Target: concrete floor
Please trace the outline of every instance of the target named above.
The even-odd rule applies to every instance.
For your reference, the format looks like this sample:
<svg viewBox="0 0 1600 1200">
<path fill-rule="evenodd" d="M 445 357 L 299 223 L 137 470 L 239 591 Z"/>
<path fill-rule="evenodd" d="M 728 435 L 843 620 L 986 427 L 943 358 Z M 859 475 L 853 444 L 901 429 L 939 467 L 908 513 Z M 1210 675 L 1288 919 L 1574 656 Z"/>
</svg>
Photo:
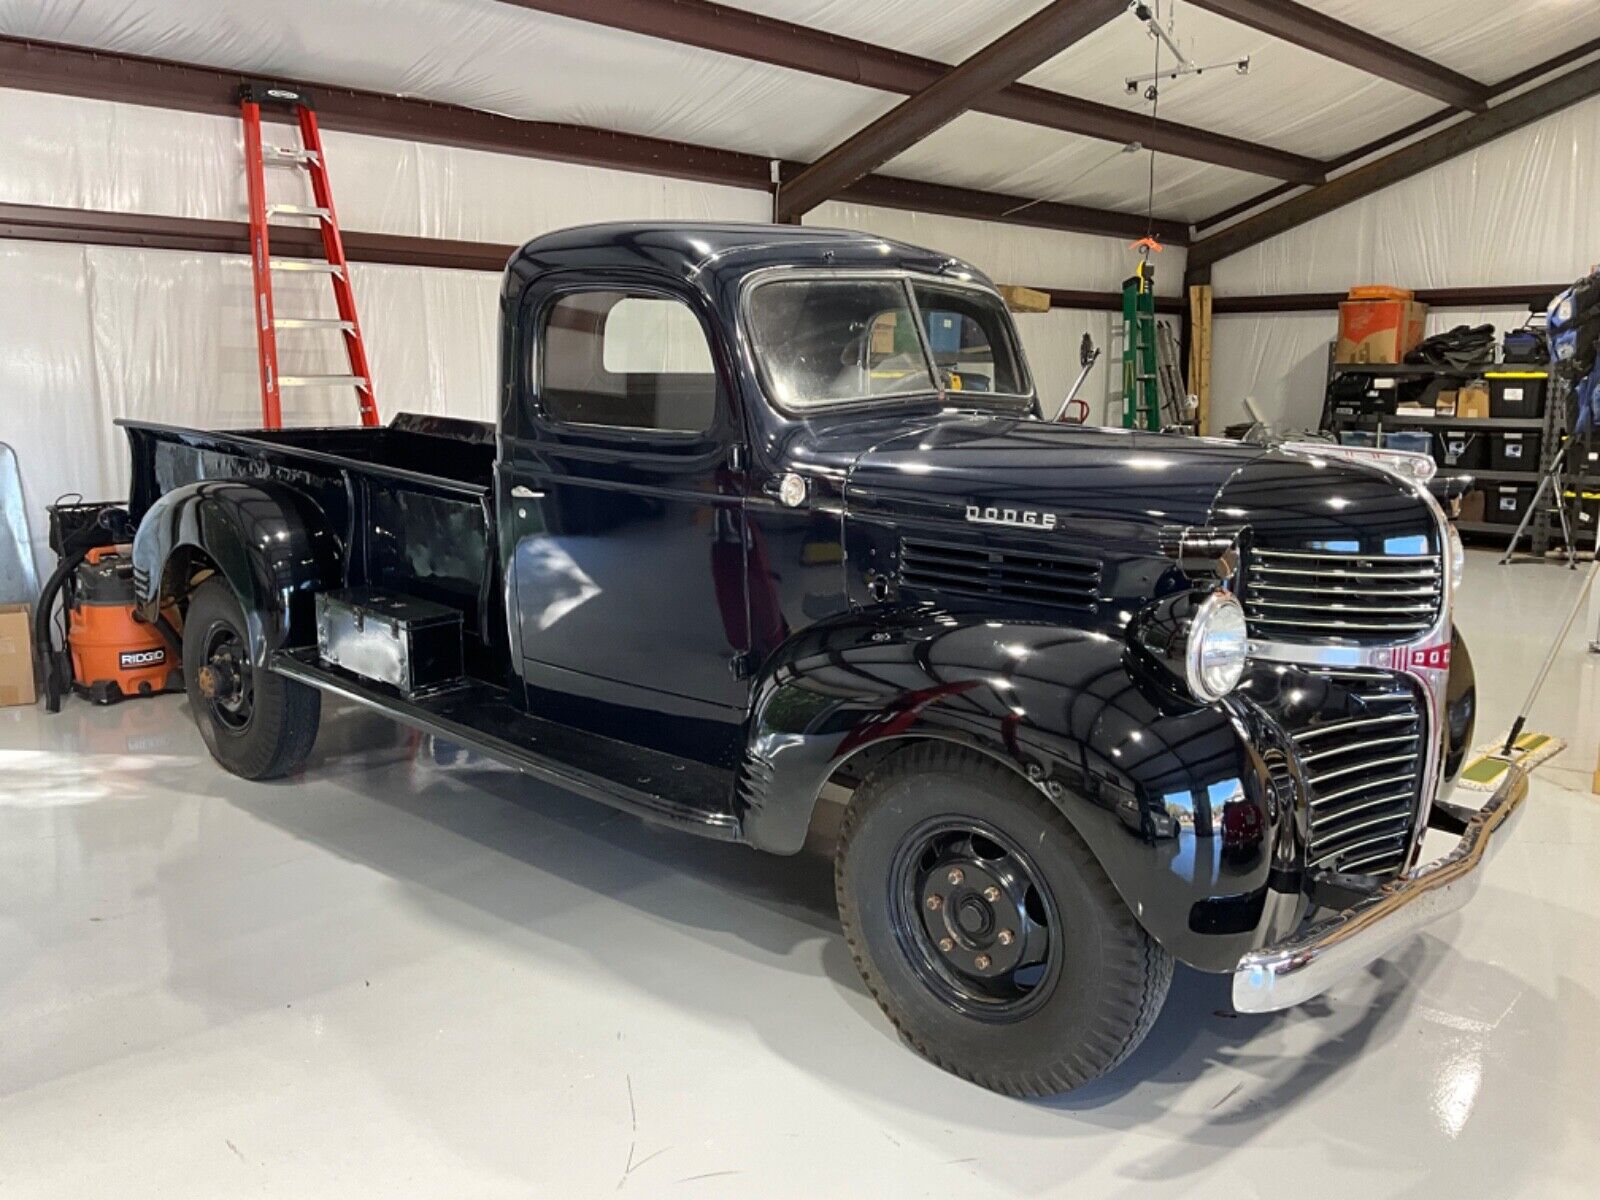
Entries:
<svg viewBox="0 0 1600 1200">
<path fill-rule="evenodd" d="M 1600 799 L 1588 795 L 1600 728 L 1600 656 L 1583 654 L 1577 631 L 1533 723 L 1574 743 L 1536 776 L 1529 813 L 1472 906 L 1319 1002 L 1269 1019 L 1230 1016 L 1223 982 L 1180 969 L 1164 1014 L 1146 1044 L 1110 1079 L 1056 1103 L 1010 1102 L 943 1075 L 902 1048 L 860 984 L 836 930 L 828 862 L 818 853 L 784 861 L 659 830 L 520 779 L 353 710 L 330 712 L 310 770 L 287 784 L 247 785 L 212 765 L 178 697 L 102 709 L 0 710 L 0 1193 L 7 1197 L 340 1196 L 1044 1196 L 1592 1196 L 1600 1169 Z M 1462 624 L 1486 686 L 1480 735 L 1508 723 L 1577 577 L 1550 565 L 1501 569 L 1474 552 Z"/>
</svg>

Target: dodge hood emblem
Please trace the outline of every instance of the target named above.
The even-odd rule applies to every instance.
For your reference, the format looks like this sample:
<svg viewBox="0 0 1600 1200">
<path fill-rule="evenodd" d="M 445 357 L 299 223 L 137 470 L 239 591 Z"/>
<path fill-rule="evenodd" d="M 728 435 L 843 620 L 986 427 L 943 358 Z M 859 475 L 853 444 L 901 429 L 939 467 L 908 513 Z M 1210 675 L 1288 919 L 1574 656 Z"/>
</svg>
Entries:
<svg viewBox="0 0 1600 1200">
<path fill-rule="evenodd" d="M 969 504 L 966 508 L 966 520 L 972 523 L 1011 526 L 1048 530 L 1057 528 L 1058 514 L 1003 506 L 982 506 Z"/>
</svg>

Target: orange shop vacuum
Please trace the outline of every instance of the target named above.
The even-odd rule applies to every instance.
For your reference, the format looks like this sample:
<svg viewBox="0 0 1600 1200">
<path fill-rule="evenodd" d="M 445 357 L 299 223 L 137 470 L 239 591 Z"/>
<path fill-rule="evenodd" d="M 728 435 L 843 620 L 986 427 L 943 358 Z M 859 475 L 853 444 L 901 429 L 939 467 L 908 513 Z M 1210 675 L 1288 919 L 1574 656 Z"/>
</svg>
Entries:
<svg viewBox="0 0 1600 1200">
<path fill-rule="evenodd" d="M 96 704 L 109 704 L 128 698 L 182 690 L 183 684 L 172 613 L 166 614 L 166 631 L 138 619 L 135 605 L 131 548 L 124 540 L 132 525 L 125 510 L 113 504 L 58 504 L 50 507 L 50 544 L 60 558 L 57 567 L 43 587 L 35 617 L 35 639 L 44 660 L 46 711 L 59 712 L 61 698 L 69 688 Z M 58 644 L 57 630 L 65 632 Z"/>
</svg>

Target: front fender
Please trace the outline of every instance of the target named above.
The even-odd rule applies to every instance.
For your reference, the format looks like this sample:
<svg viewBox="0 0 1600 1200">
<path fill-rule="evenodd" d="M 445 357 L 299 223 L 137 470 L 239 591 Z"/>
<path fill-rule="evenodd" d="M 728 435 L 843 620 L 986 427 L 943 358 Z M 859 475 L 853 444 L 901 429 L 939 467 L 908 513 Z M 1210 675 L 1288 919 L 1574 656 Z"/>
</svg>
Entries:
<svg viewBox="0 0 1600 1200">
<path fill-rule="evenodd" d="M 760 684 L 740 796 L 743 836 L 761 848 L 785 853 L 800 849 L 820 787 L 853 757 L 904 740 L 938 738 L 957 742 L 1009 764 L 1055 803 L 1089 847 L 1144 928 L 1170 953 L 1201 970 L 1231 970 L 1240 955 L 1294 929 L 1305 910 L 1299 875 L 1305 834 L 1297 768 L 1284 736 L 1247 701 L 1200 706 L 1180 697 L 1132 656 L 1124 640 L 1098 631 L 950 616 L 924 611 L 843 618 L 808 629 L 785 647 Z"/>
<path fill-rule="evenodd" d="M 1459 772 L 1472 745 L 1476 716 L 1476 697 L 1475 672 L 1467 646 L 1458 629 L 1453 629 L 1451 657 L 1446 694 L 1447 740 L 1443 776 L 1443 782 L 1452 782 Z"/>
<path fill-rule="evenodd" d="M 339 585 L 339 548 L 324 516 L 310 500 L 289 486 L 268 481 L 216 480 L 189 484 L 165 493 L 146 511 L 133 542 L 135 596 L 142 615 L 153 620 L 170 566 L 185 549 L 204 553 L 230 585 L 244 611 L 253 662 L 260 667 L 280 647 L 314 642 L 314 594 Z"/>
</svg>

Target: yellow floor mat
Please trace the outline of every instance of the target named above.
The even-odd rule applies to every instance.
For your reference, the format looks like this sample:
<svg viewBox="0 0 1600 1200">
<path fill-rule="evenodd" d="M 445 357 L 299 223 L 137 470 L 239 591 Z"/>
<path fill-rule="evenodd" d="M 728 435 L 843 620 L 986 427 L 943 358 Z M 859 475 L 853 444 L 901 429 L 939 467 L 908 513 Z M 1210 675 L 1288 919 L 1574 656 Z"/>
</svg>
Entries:
<svg viewBox="0 0 1600 1200">
<path fill-rule="evenodd" d="M 1459 786 L 1475 790 L 1492 791 L 1499 785 L 1510 763 L 1502 754 L 1506 738 L 1502 736 L 1493 742 L 1480 745 L 1458 775 L 1456 782 Z M 1565 741 L 1551 735 L 1528 731 L 1520 735 L 1514 745 L 1511 758 L 1518 765 L 1529 771 L 1546 761 L 1566 747 Z"/>
</svg>

